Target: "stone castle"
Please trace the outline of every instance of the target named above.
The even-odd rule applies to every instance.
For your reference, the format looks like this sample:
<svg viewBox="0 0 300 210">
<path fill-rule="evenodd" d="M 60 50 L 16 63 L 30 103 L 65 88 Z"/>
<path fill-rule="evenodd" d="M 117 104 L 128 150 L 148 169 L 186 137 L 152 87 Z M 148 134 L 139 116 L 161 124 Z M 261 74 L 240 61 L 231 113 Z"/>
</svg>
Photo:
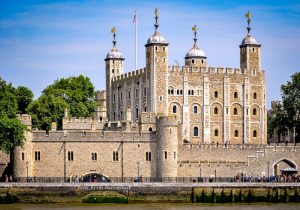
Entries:
<svg viewBox="0 0 300 210">
<path fill-rule="evenodd" d="M 267 132 L 266 91 L 265 73 L 261 67 L 261 45 L 250 33 L 250 16 L 248 12 L 248 33 L 243 39 L 240 47 L 240 68 L 207 67 L 208 60 L 203 50 L 199 48 L 197 40 L 197 27 L 193 26 L 194 36 L 194 44 L 185 57 L 185 66 L 168 66 L 168 41 L 158 32 L 158 13 L 156 9 L 155 16 L 155 30 L 146 43 L 146 68 L 124 73 L 124 56 L 116 47 L 116 34 L 113 30 L 113 47 L 108 53 L 105 59 L 106 81 L 106 91 L 97 92 L 96 100 L 99 104 L 94 118 L 81 118 L 77 119 L 69 116 L 67 110 L 63 119 L 63 130 L 56 130 L 55 124 L 50 132 L 32 130 L 26 133 L 27 140 L 24 146 L 16 149 L 14 153 L 14 177 L 57 177 L 84 176 L 94 172 L 110 177 L 136 177 L 139 173 L 146 177 L 194 177 L 215 175 L 225 177 L 234 176 L 240 173 L 264 176 L 280 173 L 280 169 L 286 167 L 298 168 L 300 161 L 297 145 L 266 145 Z M 23 114 L 19 119 L 31 129 L 31 117 Z"/>
</svg>

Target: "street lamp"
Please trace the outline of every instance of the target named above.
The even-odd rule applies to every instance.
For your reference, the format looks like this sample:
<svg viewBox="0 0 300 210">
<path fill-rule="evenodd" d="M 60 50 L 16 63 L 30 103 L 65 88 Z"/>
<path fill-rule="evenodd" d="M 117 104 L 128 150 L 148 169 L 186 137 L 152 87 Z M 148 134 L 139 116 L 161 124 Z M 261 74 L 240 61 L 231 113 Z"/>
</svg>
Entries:
<svg viewBox="0 0 300 210">
<path fill-rule="evenodd" d="M 27 173 L 26 178 L 27 183 L 28 181 L 28 165 L 29 163 L 30 162 L 26 161 L 26 175 Z"/>
<path fill-rule="evenodd" d="M 216 181 L 216 173 L 217 173 L 215 168 L 215 183 Z"/>
<path fill-rule="evenodd" d="M 268 174 L 267 172 L 268 176 L 268 179 L 267 179 L 269 182 L 269 170 L 270 162 L 269 161 L 267 162 L 268 166 Z"/>
<path fill-rule="evenodd" d="M 140 177 L 139 174 L 139 164 L 140 164 L 138 160 L 137 163 L 137 180 L 140 181 L 139 178 Z"/>
</svg>

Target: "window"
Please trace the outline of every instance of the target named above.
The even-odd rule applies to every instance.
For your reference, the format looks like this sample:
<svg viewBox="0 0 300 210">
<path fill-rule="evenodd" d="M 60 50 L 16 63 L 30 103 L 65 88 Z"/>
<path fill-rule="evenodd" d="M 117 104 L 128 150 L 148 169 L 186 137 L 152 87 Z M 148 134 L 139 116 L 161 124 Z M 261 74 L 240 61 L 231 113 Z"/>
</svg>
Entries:
<svg viewBox="0 0 300 210">
<path fill-rule="evenodd" d="M 198 112 L 198 107 L 196 106 L 193 107 L 194 114 L 197 114 Z"/>
<path fill-rule="evenodd" d="M 256 115 L 257 113 L 257 111 L 255 107 L 253 110 L 253 115 Z"/>
<path fill-rule="evenodd" d="M 219 133 L 217 129 L 215 129 L 214 134 L 214 136 L 217 136 L 215 137 L 219 136 Z"/>
<path fill-rule="evenodd" d="M 114 69 L 112 69 L 112 73 L 114 73 Z"/>
<path fill-rule="evenodd" d="M 147 94 L 147 90 L 145 86 L 144 88 L 144 96 L 148 95 Z"/>
<path fill-rule="evenodd" d="M 144 106 L 144 112 L 147 112 L 147 108 L 148 107 Z"/>
<path fill-rule="evenodd" d="M 237 108 L 234 108 L 234 115 L 238 115 L 238 111 Z"/>
<path fill-rule="evenodd" d="M 152 131 L 152 127 L 149 127 L 148 131 L 149 130 L 151 133 Z"/>
<path fill-rule="evenodd" d="M 255 93 L 253 93 L 253 99 L 257 99 L 257 94 Z"/>
<path fill-rule="evenodd" d="M 218 98 L 218 91 L 215 91 L 214 93 L 214 97 L 217 98 Z"/>
<path fill-rule="evenodd" d="M 249 111 L 247 108 L 246 111 L 247 116 Z"/>
<path fill-rule="evenodd" d="M 255 52 L 255 48 L 252 48 L 252 52 Z"/>
<path fill-rule="evenodd" d="M 82 131 L 82 136 L 86 136 L 86 131 L 84 131 L 86 130 Z"/>
<path fill-rule="evenodd" d="M 180 90 L 180 95 L 182 95 L 183 94 L 183 90 Z"/>
<path fill-rule="evenodd" d="M 162 96 L 161 97 L 160 95 L 159 100 L 162 101 Z"/>
<path fill-rule="evenodd" d="M 113 115 L 114 122 L 116 119 L 116 112 L 114 110 Z"/>
<path fill-rule="evenodd" d="M 179 95 L 179 90 L 177 90 L 177 95 Z"/>
<path fill-rule="evenodd" d="M 238 137 L 239 133 L 238 130 L 235 130 L 234 132 L 234 136 L 237 137 Z"/>
<path fill-rule="evenodd" d="M 218 114 L 218 108 L 216 106 L 214 109 L 214 114 Z"/>
<path fill-rule="evenodd" d="M 165 47 L 163 47 L 163 51 L 165 51 Z"/>
<path fill-rule="evenodd" d="M 253 137 L 257 137 L 257 131 L 255 129 L 253 132 Z"/>
<path fill-rule="evenodd" d="M 74 155 L 73 151 L 68 151 L 68 161 L 73 161 L 74 159 Z"/>
<path fill-rule="evenodd" d="M 204 62 L 203 58 L 201 61 L 202 65 Z"/>
<path fill-rule="evenodd" d="M 118 161 L 118 151 L 113 151 L 113 161 Z"/>
<path fill-rule="evenodd" d="M 175 113 L 176 115 L 177 111 L 177 106 L 175 105 L 173 105 L 173 113 Z"/>
<path fill-rule="evenodd" d="M 124 100 L 123 99 L 123 95 L 121 91 L 120 93 L 120 101 Z"/>
<path fill-rule="evenodd" d="M 226 108 L 226 114 L 228 114 L 228 108 Z"/>
<path fill-rule="evenodd" d="M 194 136 L 198 136 L 199 135 L 198 132 L 198 127 L 194 127 L 193 132 Z"/>
<path fill-rule="evenodd" d="M 238 93 L 236 92 L 234 92 L 234 98 L 237 99 L 238 97 Z"/>
<path fill-rule="evenodd" d="M 135 92 L 135 96 L 137 99 L 138 95 L 138 89 L 136 89 Z"/>
<path fill-rule="evenodd" d="M 165 159 L 167 159 L 167 151 L 164 152 Z"/>
<path fill-rule="evenodd" d="M 176 152 L 174 152 L 174 159 L 176 159 Z"/>
<path fill-rule="evenodd" d="M 151 152 L 146 152 L 146 161 L 151 161 Z"/>
<path fill-rule="evenodd" d="M 158 47 L 155 47 L 156 52 L 158 49 Z"/>
<path fill-rule="evenodd" d="M 137 107 L 136 109 L 136 118 L 140 117 L 139 116 L 139 112 Z"/>
<path fill-rule="evenodd" d="M 97 153 L 91 153 L 91 160 L 93 161 L 97 161 Z"/>
<path fill-rule="evenodd" d="M 40 151 L 35 151 L 35 161 L 40 161 Z"/>
<path fill-rule="evenodd" d="M 131 93 L 132 92 L 128 91 L 128 99 L 131 99 Z"/>
<path fill-rule="evenodd" d="M 255 76 L 256 76 L 256 70 L 252 70 L 252 75 Z"/>
<path fill-rule="evenodd" d="M 22 154 L 22 155 L 21 159 L 24 160 L 25 159 L 25 155 L 23 151 Z"/>
<path fill-rule="evenodd" d="M 116 95 L 114 94 L 113 94 L 113 101 L 114 103 L 116 99 Z"/>
<path fill-rule="evenodd" d="M 194 60 L 192 58 L 192 64 L 194 64 Z"/>
</svg>

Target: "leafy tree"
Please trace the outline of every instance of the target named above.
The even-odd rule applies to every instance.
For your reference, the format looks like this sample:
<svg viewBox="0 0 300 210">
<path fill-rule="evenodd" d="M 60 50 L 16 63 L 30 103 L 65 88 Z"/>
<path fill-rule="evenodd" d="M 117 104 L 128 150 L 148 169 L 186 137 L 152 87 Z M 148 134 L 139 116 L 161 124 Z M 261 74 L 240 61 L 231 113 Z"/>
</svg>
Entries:
<svg viewBox="0 0 300 210">
<path fill-rule="evenodd" d="M 26 113 L 26 110 L 28 106 L 33 99 L 33 95 L 32 91 L 28 89 L 29 88 L 23 86 L 19 86 L 16 90 L 16 96 L 18 104 L 18 109 L 22 115 L 23 114 Z"/>
<path fill-rule="evenodd" d="M 16 118 L 1 117 L 0 120 L 0 149 L 8 153 L 12 151 L 16 146 L 21 146 L 24 144 L 25 138 L 24 133 L 27 129 L 25 125 L 24 125 Z"/>
<path fill-rule="evenodd" d="M 291 76 L 292 80 L 293 81 L 288 81 L 286 85 L 282 85 L 281 88 L 282 94 L 282 98 L 284 109 L 286 110 L 288 118 L 286 122 L 286 124 L 288 124 L 290 130 L 294 130 L 292 129 L 295 128 L 297 136 L 297 140 L 299 141 L 300 127 L 300 72 L 298 72 Z"/>
<path fill-rule="evenodd" d="M 281 102 L 273 102 L 272 104 L 272 108 L 268 118 L 268 128 L 269 132 L 271 135 L 275 133 L 277 134 L 278 138 L 277 143 L 280 143 L 281 136 L 286 134 L 288 130 L 287 119 L 287 114 Z"/>
<path fill-rule="evenodd" d="M 8 153 L 8 152 L 12 151 L 15 147 L 23 145 L 25 140 L 24 133 L 27 129 L 26 126 L 21 123 L 15 116 L 19 113 L 25 113 L 20 110 L 18 105 L 21 100 L 22 96 L 17 95 L 20 94 L 26 94 L 31 96 L 27 100 L 27 102 L 30 102 L 33 96 L 32 92 L 28 88 L 24 87 L 20 87 L 17 89 L 13 87 L 11 83 L 8 83 L 0 77 L 0 149 Z M 26 103 L 21 106 L 26 107 Z"/>
<path fill-rule="evenodd" d="M 43 90 L 41 95 L 38 100 L 34 101 L 30 104 L 28 108 L 28 112 L 32 115 L 33 126 L 39 129 L 43 129 L 48 130 L 51 128 L 51 122 L 56 122 L 59 130 L 62 126 L 62 119 L 64 115 L 64 111 L 67 107 L 72 117 L 73 116 L 80 117 L 86 117 L 91 116 L 93 112 L 96 105 L 94 100 L 95 94 L 94 86 L 91 82 L 89 78 L 81 75 L 77 77 L 62 78 L 55 81 L 54 84 L 50 85 Z"/>
</svg>

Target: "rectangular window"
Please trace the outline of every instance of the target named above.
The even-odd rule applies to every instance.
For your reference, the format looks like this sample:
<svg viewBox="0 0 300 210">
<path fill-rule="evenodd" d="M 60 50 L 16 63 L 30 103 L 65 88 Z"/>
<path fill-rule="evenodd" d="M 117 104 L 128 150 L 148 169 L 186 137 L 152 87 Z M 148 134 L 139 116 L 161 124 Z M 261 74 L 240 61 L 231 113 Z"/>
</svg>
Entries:
<svg viewBox="0 0 300 210">
<path fill-rule="evenodd" d="M 179 95 L 179 90 L 177 90 L 177 95 Z"/>
<path fill-rule="evenodd" d="M 40 151 L 35 151 L 35 161 L 40 161 Z"/>
<path fill-rule="evenodd" d="M 113 94 L 113 102 L 115 102 L 116 98 L 116 94 Z"/>
<path fill-rule="evenodd" d="M 135 96 L 137 99 L 138 95 L 138 89 L 136 89 L 135 92 Z"/>
<path fill-rule="evenodd" d="M 165 155 L 165 159 L 167 159 L 167 151 L 165 151 L 164 154 Z"/>
<path fill-rule="evenodd" d="M 147 90 L 145 86 L 144 88 L 144 96 L 148 95 L 147 94 Z"/>
<path fill-rule="evenodd" d="M 159 100 L 162 101 L 162 96 L 161 97 L 160 95 Z"/>
<path fill-rule="evenodd" d="M 121 91 L 120 96 L 120 101 L 122 101 L 123 100 L 123 96 Z"/>
<path fill-rule="evenodd" d="M 146 161 L 151 161 L 151 152 L 146 152 Z"/>
<path fill-rule="evenodd" d="M 228 114 L 228 108 L 226 108 L 226 114 Z"/>
<path fill-rule="evenodd" d="M 131 93 L 132 92 L 128 91 L 128 99 L 131 99 Z"/>
<path fill-rule="evenodd" d="M 174 159 L 176 159 L 176 152 L 174 152 Z"/>
<path fill-rule="evenodd" d="M 23 151 L 22 154 L 21 159 L 24 160 L 25 159 L 25 155 Z"/>
<path fill-rule="evenodd" d="M 97 161 L 97 153 L 91 153 L 91 160 L 93 161 Z"/>
<path fill-rule="evenodd" d="M 73 151 L 68 151 L 68 161 L 73 161 L 74 159 L 74 155 Z"/>
<path fill-rule="evenodd" d="M 113 161 L 118 161 L 118 151 L 113 151 Z"/>
</svg>

